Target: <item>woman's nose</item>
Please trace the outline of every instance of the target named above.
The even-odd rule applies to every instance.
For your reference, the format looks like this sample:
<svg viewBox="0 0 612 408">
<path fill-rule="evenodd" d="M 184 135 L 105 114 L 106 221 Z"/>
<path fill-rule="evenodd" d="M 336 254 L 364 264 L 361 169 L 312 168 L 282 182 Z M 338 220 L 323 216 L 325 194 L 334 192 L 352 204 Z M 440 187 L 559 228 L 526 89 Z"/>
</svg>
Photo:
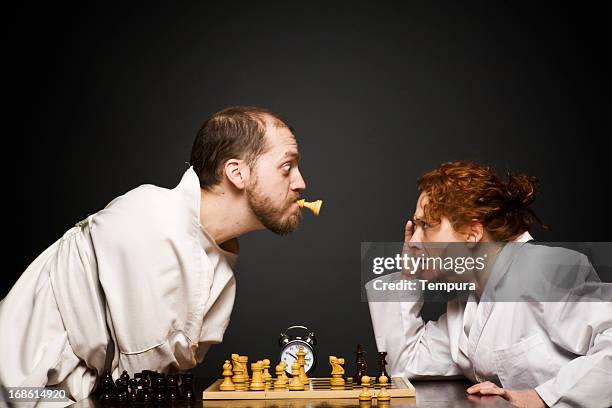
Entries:
<svg viewBox="0 0 612 408">
<path fill-rule="evenodd" d="M 422 232 L 421 228 L 416 227 L 408 243 L 410 248 L 417 249 L 422 249 Z"/>
</svg>

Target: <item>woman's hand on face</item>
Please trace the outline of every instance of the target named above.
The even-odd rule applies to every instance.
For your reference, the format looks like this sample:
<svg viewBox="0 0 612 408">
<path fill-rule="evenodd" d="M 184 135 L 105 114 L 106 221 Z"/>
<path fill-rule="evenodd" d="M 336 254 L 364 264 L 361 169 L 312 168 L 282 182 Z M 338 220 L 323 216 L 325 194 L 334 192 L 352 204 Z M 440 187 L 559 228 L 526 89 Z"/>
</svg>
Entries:
<svg viewBox="0 0 612 408">
<path fill-rule="evenodd" d="M 412 220 L 408 220 L 405 226 L 405 232 L 402 256 L 407 255 L 412 258 L 416 258 L 426 254 L 426 250 L 422 242 L 416 242 L 410 243 L 413 236 L 414 228 L 414 224 Z M 439 272 L 434 269 L 425 269 L 421 266 L 415 270 L 409 269 L 405 269 L 401 272 L 409 279 L 422 279 L 432 281 L 438 278 Z"/>
<path fill-rule="evenodd" d="M 466 391 L 471 396 L 489 396 L 496 395 L 505 399 L 513 405 L 520 408 L 546 408 L 547 406 L 534 389 L 524 390 L 510 390 L 502 388 L 491 382 L 487 381 L 470 386 Z"/>
<path fill-rule="evenodd" d="M 405 232 L 403 248 L 402 253 L 402 258 L 404 255 L 413 256 L 414 254 L 414 250 L 410 248 L 410 244 L 409 243 L 412 238 L 413 232 L 413 222 L 410 220 L 408 220 L 405 226 Z M 413 279 L 417 277 L 410 269 L 405 269 L 401 272 L 406 275 L 408 278 Z M 417 272 L 419 271 L 414 271 Z"/>
<path fill-rule="evenodd" d="M 406 224 L 405 229 L 404 246 L 406 247 L 409 242 L 412 238 L 413 232 L 413 222 L 410 220 L 408 220 Z"/>
</svg>

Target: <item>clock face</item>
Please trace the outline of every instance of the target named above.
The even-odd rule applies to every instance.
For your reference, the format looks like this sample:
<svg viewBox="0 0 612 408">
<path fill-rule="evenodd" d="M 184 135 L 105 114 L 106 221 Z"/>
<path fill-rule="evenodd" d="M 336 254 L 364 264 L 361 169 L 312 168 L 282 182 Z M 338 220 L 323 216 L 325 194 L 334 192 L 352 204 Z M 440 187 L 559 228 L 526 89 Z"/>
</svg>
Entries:
<svg viewBox="0 0 612 408">
<path fill-rule="evenodd" d="M 287 343 L 284 347 L 281 352 L 281 360 L 287 361 L 287 373 L 291 375 L 291 367 L 293 362 L 297 360 L 297 352 L 299 351 L 299 347 L 303 346 L 305 353 L 306 351 L 305 362 L 305 370 L 307 374 L 313 366 L 315 357 L 312 349 L 307 343 L 300 341 L 294 341 Z"/>
</svg>

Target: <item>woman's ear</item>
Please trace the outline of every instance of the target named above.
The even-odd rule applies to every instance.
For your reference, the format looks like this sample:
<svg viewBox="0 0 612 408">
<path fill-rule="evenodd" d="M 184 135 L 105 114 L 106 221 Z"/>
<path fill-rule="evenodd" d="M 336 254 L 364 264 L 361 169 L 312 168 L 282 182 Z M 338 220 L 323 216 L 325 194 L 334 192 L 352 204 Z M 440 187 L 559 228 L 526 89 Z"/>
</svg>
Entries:
<svg viewBox="0 0 612 408">
<path fill-rule="evenodd" d="M 243 160 L 237 159 L 230 159 L 225 162 L 224 167 L 224 173 L 229 182 L 234 185 L 237 189 L 242 190 L 246 187 L 247 181 L 250 174 L 249 168 Z"/>
<path fill-rule="evenodd" d="M 466 239 L 469 248 L 472 248 L 481 241 L 483 240 L 484 236 L 484 227 L 480 222 L 474 221 L 467 227 L 467 235 Z"/>
</svg>

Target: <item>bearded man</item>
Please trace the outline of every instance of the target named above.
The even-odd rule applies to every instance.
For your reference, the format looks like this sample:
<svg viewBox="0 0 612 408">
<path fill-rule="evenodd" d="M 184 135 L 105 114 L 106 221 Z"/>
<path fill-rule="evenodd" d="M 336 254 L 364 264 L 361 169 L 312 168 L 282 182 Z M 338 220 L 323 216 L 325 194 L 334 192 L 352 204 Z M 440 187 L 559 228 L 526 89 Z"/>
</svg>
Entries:
<svg viewBox="0 0 612 408">
<path fill-rule="evenodd" d="M 173 190 L 145 184 L 115 199 L 102 210 L 79 222 L 33 261 L 0 304 L 0 384 L 9 387 L 61 385 L 75 401 L 87 397 L 91 392 L 99 375 L 109 369 L 115 379 L 125 369 L 131 375 L 145 369 L 163 372 L 189 369 L 200 363 L 211 345 L 221 342 L 228 323 L 235 296 L 235 280 L 232 270 L 238 255 L 237 237 L 248 232 L 266 228 L 278 234 L 287 234 L 298 228 L 301 210 L 296 202 L 306 185 L 298 169 L 299 154 L 296 141 L 289 126 L 277 115 L 265 109 L 253 107 L 230 107 L 213 115 L 204 122 L 193 144 L 190 167 Z"/>
</svg>

